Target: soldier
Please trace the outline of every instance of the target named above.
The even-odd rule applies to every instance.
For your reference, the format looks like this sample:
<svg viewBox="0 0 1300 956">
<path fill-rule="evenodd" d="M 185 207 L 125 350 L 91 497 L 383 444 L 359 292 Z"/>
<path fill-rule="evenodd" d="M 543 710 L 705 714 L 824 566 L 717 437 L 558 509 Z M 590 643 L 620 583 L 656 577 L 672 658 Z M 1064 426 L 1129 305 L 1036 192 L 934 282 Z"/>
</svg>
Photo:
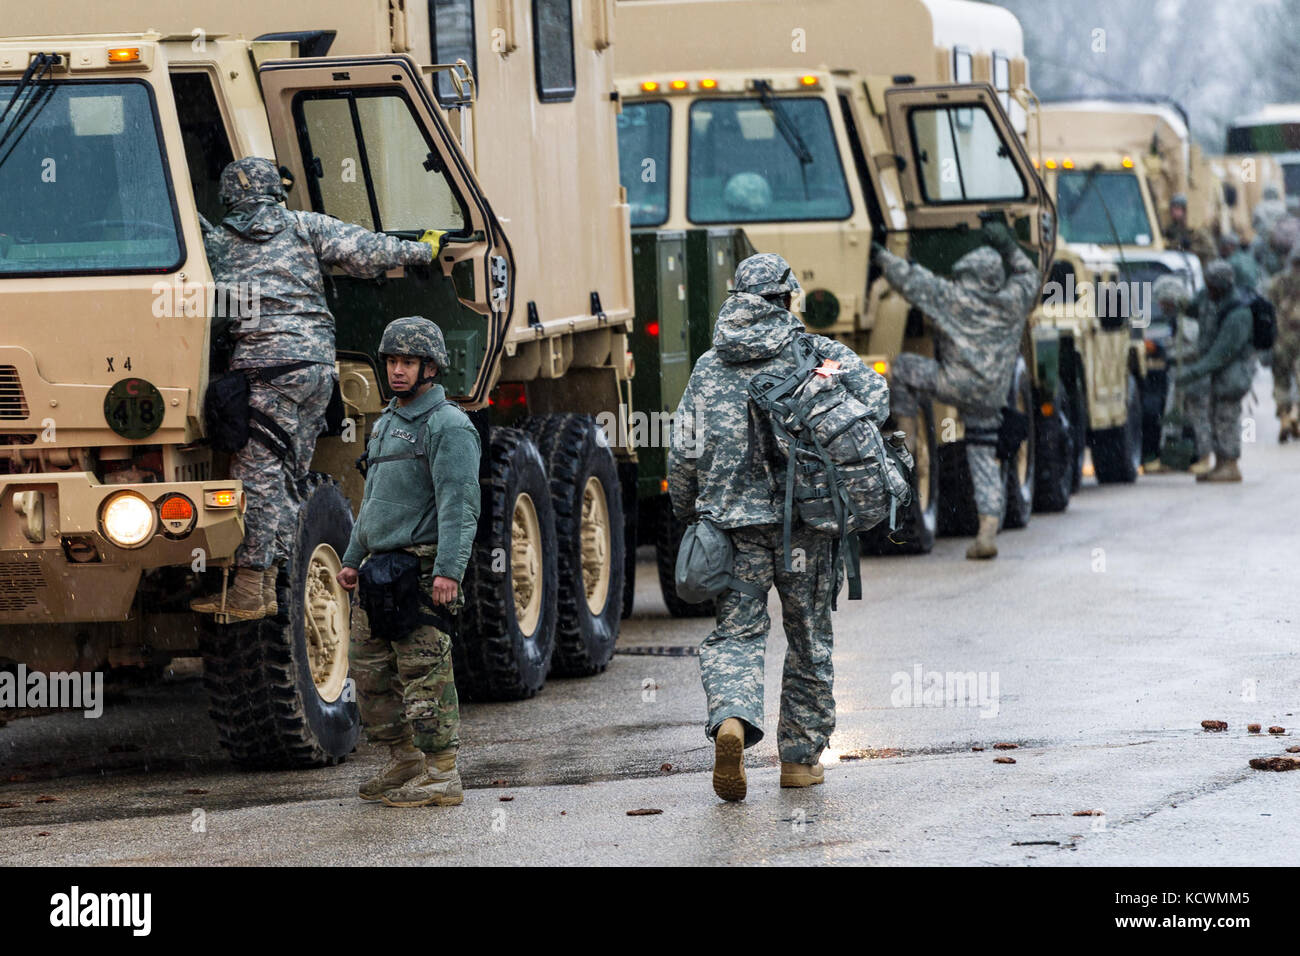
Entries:
<svg viewBox="0 0 1300 956">
<path fill-rule="evenodd" d="M 891 380 L 894 419 L 912 443 L 919 434 L 919 400 L 928 399 L 957 405 L 966 427 L 966 452 L 972 478 L 979 523 L 978 536 L 966 553 L 971 560 L 997 557 L 996 535 L 1004 512 L 1005 484 L 995 452 L 1002 408 L 1007 399 L 1024 325 L 1038 292 L 1041 276 L 1004 224 L 996 223 L 984 227 L 991 247 L 980 247 L 960 258 L 953 267 L 953 280 L 938 277 L 923 267 L 894 256 L 879 245 L 874 246 L 874 261 L 881 267 L 888 282 L 935 323 L 938 360 L 904 352 L 895 359 Z"/>
<path fill-rule="evenodd" d="M 1239 237 L 1233 231 L 1226 231 L 1220 237 L 1217 244 L 1219 256 L 1233 267 L 1235 285 L 1242 290 L 1255 290 L 1259 284 L 1259 270 L 1253 256 L 1242 247 Z"/>
<path fill-rule="evenodd" d="M 1218 258 L 1205 270 L 1206 294 L 1200 301 L 1197 318 L 1199 358 L 1176 376 L 1175 384 L 1184 387 L 1203 382 L 1209 384 L 1209 413 L 1215 462 L 1213 470 L 1197 475 L 1197 481 L 1238 482 L 1242 480 L 1238 465 L 1241 449 L 1241 401 L 1250 389 L 1255 367 L 1252 332 L 1253 320 L 1248 300 L 1234 287 L 1232 266 Z"/>
<path fill-rule="evenodd" d="M 1212 440 L 1209 418 L 1209 386 L 1203 381 L 1184 386 L 1173 384 L 1178 366 L 1195 360 L 1199 328 L 1196 320 L 1185 314 L 1190 301 L 1187 288 L 1183 281 L 1172 275 L 1164 275 L 1153 283 L 1152 297 L 1157 313 L 1157 321 L 1170 323 L 1171 332 L 1167 354 L 1169 386 L 1164 407 L 1162 439 L 1182 439 L 1184 426 L 1191 428 L 1198 458 L 1191 466 L 1192 473 L 1201 474 L 1209 470 Z M 1167 470 L 1159 457 L 1144 464 L 1144 470 L 1150 474 Z"/>
<path fill-rule="evenodd" d="M 1300 234 L 1300 221 L 1293 217 L 1283 216 L 1270 221 L 1270 225 L 1258 234 L 1250 249 L 1258 265 L 1262 282 L 1266 285 L 1271 279 L 1285 269 L 1288 255 Z"/>
<path fill-rule="evenodd" d="M 220 197 L 231 211 L 217 228 L 204 223 L 205 248 L 216 283 L 232 289 L 252 287 L 252 320 L 235 324 L 232 370 L 244 370 L 249 378 L 250 440 L 232 457 L 230 477 L 242 480 L 247 499 L 246 536 L 235 556 L 237 572 L 223 608 L 221 594 L 191 601 L 192 610 L 252 621 L 278 612 L 275 589 L 279 566 L 289 555 L 301 505 L 299 484 L 306 475 L 336 381 L 334 319 L 326 303 L 322 266 L 337 265 L 356 277 L 371 277 L 402 264 L 430 264 L 441 234 L 429 232 L 417 243 L 386 236 L 317 213 L 287 210 L 281 204 L 287 194 L 278 168 L 268 159 L 249 157 L 231 162 L 221 175 Z"/>
<path fill-rule="evenodd" d="M 1300 244 L 1296 244 L 1289 252 L 1287 270 L 1274 277 L 1269 288 L 1269 297 L 1276 309 L 1277 331 L 1272 360 L 1275 402 L 1280 423 L 1279 442 L 1284 443 L 1292 438 L 1300 438 L 1300 415 L 1297 411 L 1294 388 L 1300 381 Z"/>
<path fill-rule="evenodd" d="M 449 618 L 439 608 L 458 612 L 464 601 L 458 590 L 471 554 L 480 509 L 479 434 L 464 412 L 446 398 L 444 388 L 433 380 L 450 363 L 441 329 L 430 320 L 417 316 L 396 319 L 385 328 L 379 350 L 394 397 L 373 427 L 366 454 L 365 494 L 337 580 L 349 591 L 361 583 L 361 607 L 353 611 L 350 650 L 351 673 L 355 676 L 362 718 L 370 741 L 389 746 L 390 760 L 377 775 L 360 786 L 359 797 L 397 807 L 446 806 L 461 804 L 464 795 L 456 766 L 459 724 L 458 699 L 453 677 Z"/>
<path fill-rule="evenodd" d="M 1188 200 L 1186 194 L 1178 193 L 1170 201 L 1169 214 L 1172 221 L 1164 236 L 1167 245 L 1172 249 L 1190 252 L 1198 257 L 1203 270 L 1216 256 L 1216 244 L 1209 230 L 1204 228 L 1192 229 L 1187 222 Z"/>
<path fill-rule="evenodd" d="M 786 463 L 765 447 L 748 396 L 748 383 L 758 372 L 790 373 L 795 367 L 790 343 L 805 327 L 788 309 L 799 286 L 784 258 L 760 253 L 738 264 L 732 294 L 719 311 L 711 349 L 697 361 L 677 412 L 669 465 L 669 487 L 673 511 L 683 521 L 704 515 L 729 535 L 735 550 L 734 576 L 763 597 L 729 589 L 719 599 L 715 629 L 700 645 L 700 670 L 708 702 L 707 735 L 715 741 L 714 790 L 724 800 L 742 800 L 747 792 L 742 752 L 763 738 L 764 650 L 770 624 L 765 593 L 775 584 L 781 601 L 787 645 L 777 734 L 782 787 L 806 787 L 824 782 L 820 757 L 834 728 L 831 605 L 840 583 L 832 554 L 832 539 L 798 524 L 792 535 L 793 572 L 784 570 L 782 528 Z M 846 346 L 821 336 L 812 336 L 819 355 L 839 363 L 843 383 L 880 424 L 888 416 L 888 385 Z"/>
<path fill-rule="evenodd" d="M 1252 227 L 1257 237 L 1267 235 L 1275 224 L 1288 215 L 1287 205 L 1276 185 L 1271 184 L 1265 186 L 1260 203 L 1256 207 L 1252 216 Z"/>
</svg>

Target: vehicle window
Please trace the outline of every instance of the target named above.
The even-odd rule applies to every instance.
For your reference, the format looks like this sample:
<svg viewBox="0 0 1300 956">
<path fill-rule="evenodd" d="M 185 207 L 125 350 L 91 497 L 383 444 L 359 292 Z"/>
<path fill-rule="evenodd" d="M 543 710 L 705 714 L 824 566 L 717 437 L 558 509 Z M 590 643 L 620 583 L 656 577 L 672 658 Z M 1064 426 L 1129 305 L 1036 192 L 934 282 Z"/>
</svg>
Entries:
<svg viewBox="0 0 1300 956">
<path fill-rule="evenodd" d="M 476 58 L 473 0 L 429 0 L 429 16 L 431 36 L 431 45 L 436 63 L 451 64 L 462 58 L 468 63 L 477 83 L 479 79 Z M 456 100 L 456 92 L 449 76 L 444 72 L 438 74 L 436 89 L 439 100 L 445 105 Z"/>
<path fill-rule="evenodd" d="M 226 215 L 226 209 L 219 197 L 219 184 L 222 171 L 234 158 L 210 75 L 205 72 L 172 73 L 171 81 L 192 188 L 198 211 L 214 225 Z"/>
<path fill-rule="evenodd" d="M 961 84 L 970 83 L 973 79 L 973 55 L 969 49 L 962 47 L 956 47 L 953 54 L 953 82 Z"/>
<path fill-rule="evenodd" d="M 454 232 L 465 229 L 466 213 L 405 98 L 395 93 L 355 91 L 299 93 L 294 105 L 314 208 L 343 220 L 381 231 L 408 231 L 434 228 Z"/>
<path fill-rule="evenodd" d="M 1026 196 L 1026 185 L 1012 159 L 1010 147 L 1005 143 L 987 110 L 981 106 L 969 107 L 922 107 L 911 110 L 909 115 L 915 159 L 924 200 L 929 203 L 964 202 L 1020 199 Z M 964 125 L 959 121 L 962 113 L 969 114 L 969 122 Z"/>
<path fill-rule="evenodd" d="M 758 98 L 695 101 L 690 110 L 688 217 L 694 223 L 711 223 L 840 220 L 850 217 L 852 207 L 828 108 L 819 97 L 774 97 L 767 106 Z"/>
<path fill-rule="evenodd" d="M 1004 54 L 994 53 L 992 59 L 994 89 L 998 91 L 1004 110 L 1010 113 L 1011 108 L 1010 87 L 1010 59 Z"/>
<path fill-rule="evenodd" d="M 627 103 L 618 118 L 618 135 L 620 164 L 620 181 L 626 190 L 631 211 L 631 225 L 637 227 L 661 225 L 668 217 L 671 109 L 667 102 Z"/>
<path fill-rule="evenodd" d="M 1076 170 L 1059 172 L 1057 180 L 1057 206 L 1059 234 L 1065 242 L 1115 245 L 1117 234 L 1120 243 L 1126 245 L 1147 246 L 1152 244 L 1153 235 L 1137 177 L 1130 172 L 1110 171 L 1093 172 Z"/>
<path fill-rule="evenodd" d="M 534 47 L 538 96 L 542 101 L 556 101 L 571 100 L 576 93 L 571 0 L 533 0 Z"/>
<path fill-rule="evenodd" d="M 32 83 L 19 93 L 17 82 L 0 82 L 0 113 L 13 104 L 0 126 L 0 275 L 165 272 L 180 265 L 183 247 L 150 88 L 143 81 L 65 81 Z"/>
</svg>

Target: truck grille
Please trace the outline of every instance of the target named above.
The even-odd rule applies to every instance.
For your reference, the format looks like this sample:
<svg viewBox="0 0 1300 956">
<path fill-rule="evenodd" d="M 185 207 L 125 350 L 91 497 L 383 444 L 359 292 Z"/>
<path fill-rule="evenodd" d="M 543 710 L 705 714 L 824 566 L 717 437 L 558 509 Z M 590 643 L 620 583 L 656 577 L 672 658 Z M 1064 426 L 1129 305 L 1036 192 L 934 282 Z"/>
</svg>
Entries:
<svg viewBox="0 0 1300 956">
<path fill-rule="evenodd" d="M 0 564 L 0 612 L 23 611 L 40 605 L 35 592 L 46 587 L 40 563 L 36 562 L 16 562 Z"/>
<path fill-rule="evenodd" d="M 11 365 L 0 365 L 0 420 L 24 420 L 29 417 L 29 411 L 16 367 Z"/>
</svg>

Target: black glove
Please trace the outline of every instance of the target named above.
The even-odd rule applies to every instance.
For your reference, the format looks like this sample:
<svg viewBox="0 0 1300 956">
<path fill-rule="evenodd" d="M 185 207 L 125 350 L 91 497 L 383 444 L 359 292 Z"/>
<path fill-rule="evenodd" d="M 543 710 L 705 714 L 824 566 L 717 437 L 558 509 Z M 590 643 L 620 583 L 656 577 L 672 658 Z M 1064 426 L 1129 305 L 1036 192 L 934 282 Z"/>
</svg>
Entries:
<svg viewBox="0 0 1300 956">
<path fill-rule="evenodd" d="M 1016 239 L 1011 231 L 1003 221 L 990 221 L 983 224 L 982 230 L 989 243 L 1000 250 L 1016 245 Z"/>
</svg>

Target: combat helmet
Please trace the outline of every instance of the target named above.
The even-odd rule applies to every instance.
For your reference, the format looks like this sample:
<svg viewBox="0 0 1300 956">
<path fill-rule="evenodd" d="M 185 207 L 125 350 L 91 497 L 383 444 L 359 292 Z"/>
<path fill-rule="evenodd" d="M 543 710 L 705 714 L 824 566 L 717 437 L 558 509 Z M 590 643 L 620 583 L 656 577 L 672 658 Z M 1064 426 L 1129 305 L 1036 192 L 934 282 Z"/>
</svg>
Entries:
<svg viewBox="0 0 1300 956">
<path fill-rule="evenodd" d="M 1152 289 L 1152 297 L 1157 303 L 1166 304 L 1181 312 L 1189 300 L 1187 288 L 1183 281 L 1173 275 L 1165 275 L 1155 280 Z"/>
<path fill-rule="evenodd" d="M 1205 283 L 1210 288 L 1220 292 L 1225 292 L 1231 289 L 1234 284 L 1235 276 L 1232 267 L 1225 259 L 1215 259 L 1207 265 L 1204 274 Z"/>
<path fill-rule="evenodd" d="M 379 355 L 381 359 L 388 355 L 413 357 L 431 361 L 441 369 L 446 368 L 450 363 L 442 331 L 435 323 L 421 316 L 409 316 L 396 319 L 389 323 L 383 332 L 379 348 Z"/>
<path fill-rule="evenodd" d="M 786 260 L 778 254 L 760 253 L 744 259 L 736 269 L 733 285 L 735 292 L 745 292 L 765 297 L 781 296 L 787 293 L 796 294 L 802 289 Z"/>
<path fill-rule="evenodd" d="M 268 197 L 281 202 L 287 197 L 281 171 L 272 161 L 261 157 L 246 157 L 227 164 L 220 177 L 219 198 L 229 207 L 243 201 L 260 197 Z"/>
</svg>

